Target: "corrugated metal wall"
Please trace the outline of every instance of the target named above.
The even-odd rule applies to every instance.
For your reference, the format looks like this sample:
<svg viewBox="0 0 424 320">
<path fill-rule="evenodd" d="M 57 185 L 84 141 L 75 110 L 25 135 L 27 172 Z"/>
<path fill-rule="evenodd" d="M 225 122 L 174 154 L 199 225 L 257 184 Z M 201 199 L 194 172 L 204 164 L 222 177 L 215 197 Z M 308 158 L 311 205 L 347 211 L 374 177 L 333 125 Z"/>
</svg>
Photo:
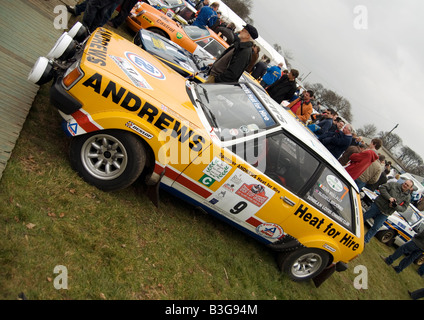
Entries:
<svg viewBox="0 0 424 320">
<path fill-rule="evenodd" d="M 54 8 L 59 5 L 70 4 L 76 4 L 74 0 L 65 1 L 55 0 L 0 0 L 0 179 L 8 161 L 39 87 L 27 81 L 27 77 L 34 63 L 39 56 L 45 56 L 50 50 L 60 35 L 64 30 L 55 30 L 53 22 L 58 13 L 54 13 Z"/>
</svg>

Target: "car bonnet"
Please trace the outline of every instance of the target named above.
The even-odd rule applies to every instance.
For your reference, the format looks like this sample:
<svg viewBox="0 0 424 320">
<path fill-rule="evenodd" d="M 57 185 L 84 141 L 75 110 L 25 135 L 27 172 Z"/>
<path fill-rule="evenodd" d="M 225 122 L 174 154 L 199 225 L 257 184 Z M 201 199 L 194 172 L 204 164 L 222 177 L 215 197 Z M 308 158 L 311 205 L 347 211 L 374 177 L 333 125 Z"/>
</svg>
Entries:
<svg viewBox="0 0 424 320">
<path fill-rule="evenodd" d="M 98 28 L 89 39 L 84 49 L 85 53 L 82 64 L 94 71 L 117 81 L 135 94 L 164 109 L 170 109 L 202 128 L 201 122 L 193 105 L 186 91 L 186 80 L 180 75 L 151 55 L 136 45 L 120 36 L 104 28 Z"/>
</svg>

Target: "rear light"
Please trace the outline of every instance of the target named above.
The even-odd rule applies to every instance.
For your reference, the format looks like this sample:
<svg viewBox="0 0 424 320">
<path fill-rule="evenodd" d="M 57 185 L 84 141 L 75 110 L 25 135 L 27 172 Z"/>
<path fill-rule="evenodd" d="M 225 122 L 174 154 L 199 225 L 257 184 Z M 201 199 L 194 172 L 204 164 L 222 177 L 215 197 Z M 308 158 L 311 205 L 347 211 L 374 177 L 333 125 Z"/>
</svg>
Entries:
<svg viewBox="0 0 424 320">
<path fill-rule="evenodd" d="M 79 80 L 85 75 L 79 67 L 78 62 L 75 62 L 65 73 L 62 81 L 65 88 L 68 90 Z"/>
</svg>

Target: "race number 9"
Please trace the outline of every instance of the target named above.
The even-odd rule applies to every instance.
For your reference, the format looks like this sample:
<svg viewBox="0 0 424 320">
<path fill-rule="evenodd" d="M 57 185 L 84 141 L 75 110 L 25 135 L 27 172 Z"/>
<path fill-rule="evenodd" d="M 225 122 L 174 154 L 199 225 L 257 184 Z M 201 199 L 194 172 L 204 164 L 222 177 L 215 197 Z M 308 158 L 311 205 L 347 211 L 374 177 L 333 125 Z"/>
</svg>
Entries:
<svg viewBox="0 0 424 320">
<path fill-rule="evenodd" d="M 230 213 L 235 214 L 237 214 L 244 210 L 247 206 L 247 203 L 245 201 L 242 201 L 238 202 L 231 210 L 230 208 Z"/>
</svg>

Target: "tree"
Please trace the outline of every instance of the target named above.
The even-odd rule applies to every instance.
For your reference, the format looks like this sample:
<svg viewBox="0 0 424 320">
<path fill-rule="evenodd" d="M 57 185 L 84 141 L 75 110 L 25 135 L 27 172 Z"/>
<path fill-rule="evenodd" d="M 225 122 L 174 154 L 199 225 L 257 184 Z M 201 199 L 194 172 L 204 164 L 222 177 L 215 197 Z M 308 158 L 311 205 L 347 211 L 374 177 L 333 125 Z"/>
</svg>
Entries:
<svg viewBox="0 0 424 320">
<path fill-rule="evenodd" d="M 397 134 L 386 132 L 380 131 L 378 134 L 378 138 L 382 139 L 383 145 L 388 151 L 392 152 L 396 146 L 402 145 L 402 140 Z"/>
<path fill-rule="evenodd" d="M 273 47 L 278 53 L 282 54 L 282 48 L 279 44 L 275 43 L 274 45 L 273 43 Z"/>
<path fill-rule="evenodd" d="M 289 50 L 285 49 L 283 54 L 282 55 L 284 56 L 286 64 L 288 69 L 292 69 L 292 63 L 294 59 L 293 53 Z"/>
<path fill-rule="evenodd" d="M 406 146 L 402 146 L 400 151 L 400 155 L 398 158 L 403 164 L 407 170 L 407 171 L 411 172 L 423 165 L 423 159 L 413 150 L 410 147 Z"/>
<path fill-rule="evenodd" d="M 349 101 L 335 92 L 331 90 L 327 89 L 321 84 L 317 83 L 318 84 L 312 84 L 306 83 L 305 85 L 307 89 L 310 89 L 314 91 L 316 99 L 317 98 L 323 106 L 329 107 L 335 110 L 338 114 L 349 122 L 353 122 L 352 121 L 351 105 Z"/>
<path fill-rule="evenodd" d="M 229 7 L 242 19 L 249 23 L 253 22 L 253 20 L 249 17 L 252 6 L 252 0 L 225 0 L 224 3 Z"/>
<path fill-rule="evenodd" d="M 357 133 L 359 136 L 363 136 L 371 138 L 375 135 L 377 131 L 377 127 L 373 124 L 369 124 L 365 125 L 363 126 L 365 127 L 357 129 Z"/>
</svg>

